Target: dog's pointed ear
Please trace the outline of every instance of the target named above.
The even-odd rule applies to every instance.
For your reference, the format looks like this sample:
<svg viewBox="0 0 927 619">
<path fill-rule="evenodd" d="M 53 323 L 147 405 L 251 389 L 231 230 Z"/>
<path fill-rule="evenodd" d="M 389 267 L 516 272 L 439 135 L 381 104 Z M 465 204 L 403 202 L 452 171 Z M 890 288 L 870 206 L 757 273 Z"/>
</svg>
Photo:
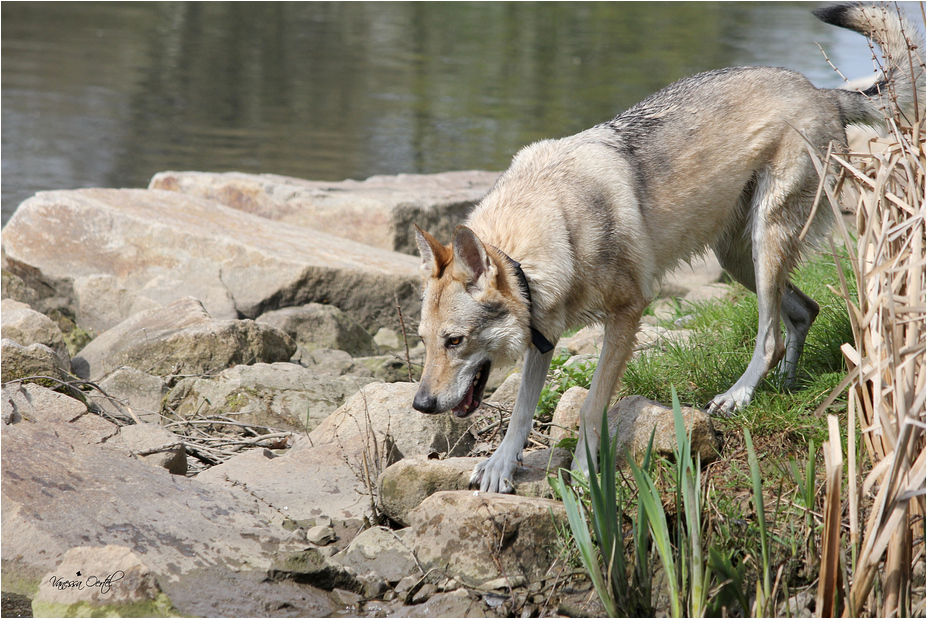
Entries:
<svg viewBox="0 0 927 619">
<path fill-rule="evenodd" d="M 467 277 L 470 283 L 484 290 L 489 282 L 495 282 L 496 269 L 488 254 L 482 241 L 468 228 L 464 226 L 458 226 L 455 232 L 453 244 L 455 263 Z"/>
<path fill-rule="evenodd" d="M 443 270 L 450 261 L 452 256 L 450 249 L 440 243 L 437 239 L 427 232 L 423 230 L 417 225 L 415 225 L 416 235 L 416 240 L 422 261 L 421 270 L 424 277 L 439 277 Z"/>
</svg>

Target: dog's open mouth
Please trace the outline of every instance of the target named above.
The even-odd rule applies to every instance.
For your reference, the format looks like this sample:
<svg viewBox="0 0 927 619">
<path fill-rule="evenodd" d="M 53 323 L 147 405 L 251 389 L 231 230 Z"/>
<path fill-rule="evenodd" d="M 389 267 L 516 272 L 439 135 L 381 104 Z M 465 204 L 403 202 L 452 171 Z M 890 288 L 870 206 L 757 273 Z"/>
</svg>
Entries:
<svg viewBox="0 0 927 619">
<path fill-rule="evenodd" d="M 460 418 L 464 418 L 470 415 L 480 406 L 484 390 L 488 381 L 491 365 L 491 361 L 486 361 L 479 369 L 474 376 L 463 399 L 452 410 L 453 414 Z"/>
</svg>

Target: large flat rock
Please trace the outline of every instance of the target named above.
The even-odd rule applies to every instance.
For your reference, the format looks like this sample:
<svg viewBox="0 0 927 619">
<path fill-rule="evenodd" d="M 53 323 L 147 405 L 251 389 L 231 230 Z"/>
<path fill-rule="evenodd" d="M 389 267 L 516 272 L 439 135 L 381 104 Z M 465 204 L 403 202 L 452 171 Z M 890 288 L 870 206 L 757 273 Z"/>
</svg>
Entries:
<svg viewBox="0 0 927 619">
<path fill-rule="evenodd" d="M 95 275 L 113 275 L 118 286 L 164 305 L 189 295 L 201 300 L 213 318 L 255 318 L 265 311 L 313 302 L 334 304 L 366 328 L 395 325 L 397 297 L 406 316 L 418 315 L 419 259 L 223 206 L 219 203 L 172 191 L 97 189 L 84 190 L 43 192 L 22 203 L 3 231 L 4 267 L 46 296 L 55 295 L 72 299 L 75 279 Z"/>
<path fill-rule="evenodd" d="M 499 176 L 497 172 L 467 171 L 432 174 L 404 174 L 392 176 L 374 176 L 363 181 L 349 180 L 338 182 L 311 181 L 270 174 L 179 172 L 168 171 L 154 176 L 148 188 L 176 191 L 216 201 L 233 208 L 268 218 L 295 224 L 385 249 L 412 254 L 417 253 L 412 224 L 417 224 L 442 238 L 450 238 L 454 228 L 463 221 L 471 209 L 491 188 Z"/>
<path fill-rule="evenodd" d="M 60 578 L 75 579 L 74 573 L 59 571 L 67 553 L 74 548 L 101 549 L 113 546 L 128 549 L 183 615 L 215 616 L 268 614 L 261 600 L 270 594 L 266 581 L 276 553 L 301 549 L 295 534 L 273 525 L 261 515 L 254 499 L 245 503 L 223 488 L 178 476 L 134 457 L 128 449 L 109 439 L 117 435 L 118 427 L 91 413 L 80 402 L 35 385 L 3 388 L 2 459 L 2 573 L 4 590 L 32 596 L 50 573 Z M 305 613 L 330 613 L 334 610 L 324 593 L 302 586 L 300 592 L 312 600 L 299 603 Z M 69 605 L 81 600 L 67 599 Z"/>
<path fill-rule="evenodd" d="M 163 376 L 179 374 L 212 374 L 237 364 L 258 363 L 271 363 L 288 360 L 297 348 L 294 341 L 281 330 L 250 320 L 216 320 L 208 314 L 199 301 L 189 297 L 174 302 L 162 308 L 143 311 L 125 320 L 93 340 L 76 355 L 72 363 L 75 374 L 82 378 L 97 380 L 120 368 L 129 367 L 152 374 Z"/>
<path fill-rule="evenodd" d="M 557 557 L 558 531 L 567 525 L 564 503 L 549 499 L 465 491 L 440 491 L 430 496 L 409 514 L 410 530 L 403 539 L 425 570 L 434 569 L 466 585 L 478 587 L 492 580 L 504 578 L 513 585 L 534 581 L 546 575 Z"/>
<path fill-rule="evenodd" d="M 331 518 L 341 521 L 362 521 L 373 516 L 373 498 L 376 472 L 392 463 L 389 454 L 377 449 L 371 441 L 357 435 L 341 444 L 332 443 L 313 445 L 305 438 L 280 457 L 267 450 L 250 450 L 204 472 L 196 478 L 202 483 L 226 488 L 230 491 L 256 498 L 265 515 L 285 514 L 287 519 L 301 526 L 310 526 L 321 518 Z M 381 465 L 378 461 L 383 457 L 388 458 Z"/>
</svg>

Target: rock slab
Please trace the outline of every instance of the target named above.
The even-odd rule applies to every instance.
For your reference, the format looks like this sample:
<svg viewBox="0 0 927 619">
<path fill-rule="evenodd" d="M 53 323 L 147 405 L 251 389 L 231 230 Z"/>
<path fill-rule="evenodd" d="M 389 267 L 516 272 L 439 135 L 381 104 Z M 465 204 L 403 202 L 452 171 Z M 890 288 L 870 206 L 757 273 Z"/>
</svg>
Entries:
<svg viewBox="0 0 927 619">
<path fill-rule="evenodd" d="M 414 553 L 424 569 L 436 569 L 466 585 L 479 586 L 499 578 L 505 578 L 514 585 L 533 581 L 545 575 L 556 557 L 557 529 L 566 526 L 566 514 L 562 502 L 547 499 L 464 491 L 442 491 L 432 495 L 410 513 L 410 531 L 403 540 Z"/>
<path fill-rule="evenodd" d="M 475 441 L 469 430 L 471 421 L 462 420 L 448 414 L 427 415 L 414 410 L 411 405 L 418 385 L 414 383 L 373 383 L 363 388 L 308 435 L 313 443 L 326 443 L 343 441 L 352 436 L 375 436 L 381 444 L 388 436 L 403 458 L 428 454 L 433 452 L 452 456 L 465 455 L 469 452 Z"/>
<path fill-rule="evenodd" d="M 314 230 L 272 220 L 173 191 L 97 189 L 42 192 L 22 203 L 2 231 L 5 269 L 45 296 L 57 295 L 70 301 L 72 315 L 78 315 L 74 291 L 76 278 L 105 274 L 116 279 L 106 284 L 164 305 L 189 295 L 199 299 L 213 316 L 220 319 L 254 318 L 269 310 L 315 302 L 334 304 L 367 329 L 395 324 L 397 297 L 406 317 L 419 314 L 419 260 L 414 257 L 380 249 Z M 120 300 L 127 307 L 134 306 L 130 299 Z"/>
<path fill-rule="evenodd" d="M 673 409 L 640 396 L 629 396 L 616 403 L 609 412 L 609 430 L 611 435 L 619 437 L 618 454 L 624 454 L 626 448 L 629 453 L 640 461 L 654 432 L 653 452 L 668 457 L 672 457 L 676 446 L 675 422 Z M 687 430 L 691 437 L 693 457 L 699 455 L 702 465 L 715 461 L 720 455 L 723 444 L 722 436 L 714 427 L 710 417 L 705 411 L 688 407 L 680 407 Z"/>
<path fill-rule="evenodd" d="M 340 182 L 311 181 L 269 174 L 182 172 L 166 171 L 153 176 L 149 189 L 169 190 L 215 201 L 230 207 L 266 218 L 298 225 L 380 248 L 411 254 L 417 253 L 412 224 L 417 224 L 442 238 L 450 239 L 454 228 L 463 221 L 471 209 L 491 188 L 499 176 L 496 172 L 468 171 L 433 174 L 404 174 L 393 176 L 374 176 L 363 181 L 347 180 Z"/>
<path fill-rule="evenodd" d="M 99 379 L 119 368 L 130 367 L 151 374 L 164 376 L 182 374 L 211 374 L 237 364 L 264 362 L 288 361 L 296 349 L 295 342 L 284 333 L 272 327 L 249 320 L 215 320 L 198 300 L 189 297 L 172 302 L 164 308 L 148 310 L 134 315 L 96 338 L 76 355 L 72 362 L 75 374 L 84 379 Z"/>
<path fill-rule="evenodd" d="M 459 457 L 440 460 L 419 457 L 403 459 L 387 468 L 379 477 L 379 497 L 381 510 L 394 521 L 403 525 L 410 525 L 410 513 L 428 497 L 438 492 L 469 489 L 469 479 L 475 467 L 483 459 L 474 457 Z M 560 468 L 569 468 L 572 457 L 569 450 L 555 448 L 533 451 L 525 454 L 521 465 L 516 469 L 514 478 L 515 494 L 527 497 L 548 497 L 553 495 L 546 477 L 556 474 Z"/>
<path fill-rule="evenodd" d="M 70 575 L 58 571 L 68 552 L 76 548 L 127 547 L 145 566 L 138 571 L 140 583 L 146 569 L 180 614 L 206 616 L 267 614 L 263 600 L 278 599 L 285 587 L 273 590 L 265 581 L 274 553 L 301 548 L 297 536 L 271 524 L 252 505 L 243 503 L 226 490 L 176 475 L 134 458 L 129 450 L 107 440 L 116 435 L 118 427 L 89 412 L 81 402 L 33 384 L 3 388 L 2 456 L 0 464 L 2 570 L 3 590 L 33 597 L 49 574 L 71 580 Z M 292 599 L 308 614 L 330 614 L 334 608 L 326 593 L 302 585 Z M 154 588 L 138 590 L 151 592 L 147 603 L 160 605 Z M 51 591 L 44 599 L 52 604 L 60 603 Z"/>
<path fill-rule="evenodd" d="M 172 413 L 181 417 L 227 415 L 242 423 L 301 432 L 311 431 L 361 388 L 374 379 L 349 375 L 337 376 L 319 373 L 293 363 L 280 362 L 233 366 L 212 377 L 182 378 L 166 397 L 166 406 Z"/>
</svg>

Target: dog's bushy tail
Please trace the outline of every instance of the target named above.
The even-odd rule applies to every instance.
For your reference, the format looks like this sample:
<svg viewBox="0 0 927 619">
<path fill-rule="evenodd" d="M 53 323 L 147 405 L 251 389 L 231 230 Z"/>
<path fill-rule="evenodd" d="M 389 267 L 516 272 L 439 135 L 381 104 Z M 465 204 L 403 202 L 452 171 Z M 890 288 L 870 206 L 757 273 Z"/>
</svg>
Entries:
<svg viewBox="0 0 927 619">
<path fill-rule="evenodd" d="M 813 11 L 814 15 L 826 23 L 845 28 L 867 36 L 879 46 L 883 57 L 883 73 L 875 84 L 861 93 L 847 90 L 833 90 L 847 123 L 880 125 L 897 110 L 912 124 L 924 118 L 925 56 L 922 36 L 912 22 L 895 7 L 853 3 L 835 5 Z"/>
</svg>

